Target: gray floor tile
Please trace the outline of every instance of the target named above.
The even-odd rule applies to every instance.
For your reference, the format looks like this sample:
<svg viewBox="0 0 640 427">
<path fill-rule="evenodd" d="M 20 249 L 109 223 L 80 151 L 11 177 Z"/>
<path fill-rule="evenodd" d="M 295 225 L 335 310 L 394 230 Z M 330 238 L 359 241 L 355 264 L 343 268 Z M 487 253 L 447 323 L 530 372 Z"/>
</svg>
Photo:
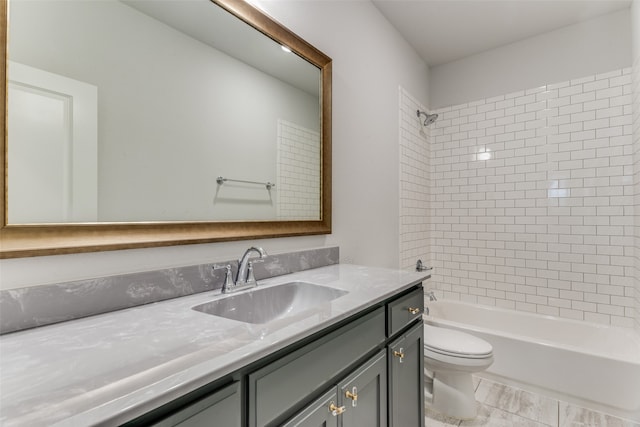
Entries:
<svg viewBox="0 0 640 427">
<path fill-rule="evenodd" d="M 476 376 L 473 376 L 472 378 L 473 382 L 473 386 L 474 390 L 477 390 L 479 385 L 481 381 L 481 378 Z"/>
<path fill-rule="evenodd" d="M 558 401 L 554 399 L 484 379 L 482 379 L 476 391 L 476 399 L 484 405 L 499 409 L 518 416 L 544 425 L 556 427 L 558 420 Z"/>
<path fill-rule="evenodd" d="M 455 427 L 459 426 L 460 420 L 453 418 L 447 417 L 432 410 L 425 405 L 425 427 Z"/>
<path fill-rule="evenodd" d="M 606 414 L 572 405 L 561 401 L 559 405 L 559 427 L 640 427 L 640 423 L 622 419 Z"/>
<path fill-rule="evenodd" d="M 479 404 L 478 416 L 473 420 L 461 422 L 460 427 L 547 427 L 546 424 L 539 423 L 527 418 L 521 417 L 515 414 L 490 406 Z"/>
<path fill-rule="evenodd" d="M 615 417 L 607 414 L 587 409 L 538 394 L 529 392 L 485 379 L 474 377 L 474 383 L 479 410 L 476 419 L 463 421 L 452 418 L 446 417 L 431 410 L 425 406 L 425 427 L 578 427 L 640 427 L 640 423 Z"/>
</svg>

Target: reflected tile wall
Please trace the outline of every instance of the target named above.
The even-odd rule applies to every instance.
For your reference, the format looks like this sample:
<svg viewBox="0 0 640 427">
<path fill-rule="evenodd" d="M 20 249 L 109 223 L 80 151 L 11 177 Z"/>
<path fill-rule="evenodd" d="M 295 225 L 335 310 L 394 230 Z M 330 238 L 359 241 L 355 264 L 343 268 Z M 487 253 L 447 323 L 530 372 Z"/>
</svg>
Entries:
<svg viewBox="0 0 640 427">
<path fill-rule="evenodd" d="M 277 200 L 277 219 L 298 220 L 318 220 L 320 209 L 320 168 L 321 154 L 320 133 L 282 119 L 278 119 L 277 128 L 277 159 L 276 163 L 277 175 L 277 191 L 273 193 Z"/>
<path fill-rule="evenodd" d="M 631 327 L 634 323 L 634 276 L 632 122 L 631 67 L 606 73 L 544 86 L 438 110 L 440 117 L 431 131 L 431 248 L 434 271 L 432 282 L 445 297 L 569 318 Z"/>
<path fill-rule="evenodd" d="M 222 287 L 226 269 L 213 270 L 212 265 L 221 266 L 232 264 L 234 273 L 237 269 L 237 260 L 212 262 L 212 263 L 106 277 L 47 285 L 0 291 L 0 334 L 21 330 L 98 314 L 207 291 L 217 290 Z M 328 247 L 287 253 L 270 255 L 261 262 L 254 265 L 255 278 L 259 280 L 339 263 L 339 247 Z"/>
</svg>

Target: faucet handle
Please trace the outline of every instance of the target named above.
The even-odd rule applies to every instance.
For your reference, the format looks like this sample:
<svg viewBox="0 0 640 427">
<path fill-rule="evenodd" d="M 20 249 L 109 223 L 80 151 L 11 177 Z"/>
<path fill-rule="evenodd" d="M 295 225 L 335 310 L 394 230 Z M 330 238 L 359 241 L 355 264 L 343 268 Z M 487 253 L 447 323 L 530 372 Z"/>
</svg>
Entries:
<svg viewBox="0 0 640 427">
<path fill-rule="evenodd" d="M 222 288 L 222 293 L 225 293 L 229 291 L 234 286 L 231 269 L 231 264 L 226 264 L 228 265 L 214 265 L 212 268 L 214 271 L 220 269 L 224 268 L 226 269 L 224 282 Z"/>
<path fill-rule="evenodd" d="M 253 284 L 257 285 L 257 281 L 255 277 L 254 272 L 253 265 L 255 261 L 249 261 L 248 264 L 247 280 L 246 283 L 249 284 Z M 262 262 L 264 261 L 259 261 Z"/>
</svg>

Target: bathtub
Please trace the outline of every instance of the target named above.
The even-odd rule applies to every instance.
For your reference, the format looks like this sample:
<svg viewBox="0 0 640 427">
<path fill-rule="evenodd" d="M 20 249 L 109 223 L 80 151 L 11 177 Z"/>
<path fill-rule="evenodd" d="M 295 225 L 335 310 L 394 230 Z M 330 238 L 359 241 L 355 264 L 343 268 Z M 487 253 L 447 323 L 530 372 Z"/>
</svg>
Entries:
<svg viewBox="0 0 640 427">
<path fill-rule="evenodd" d="M 640 421 L 640 340 L 633 330 L 522 312 L 511 310 L 447 300 L 426 303 L 430 314 L 424 316 L 425 323 L 464 331 L 484 339 L 492 344 L 495 362 L 487 371 L 489 377 L 497 376 L 516 384 L 549 391 L 556 396 L 565 396 L 577 403 L 592 403 L 593 408 Z"/>
</svg>

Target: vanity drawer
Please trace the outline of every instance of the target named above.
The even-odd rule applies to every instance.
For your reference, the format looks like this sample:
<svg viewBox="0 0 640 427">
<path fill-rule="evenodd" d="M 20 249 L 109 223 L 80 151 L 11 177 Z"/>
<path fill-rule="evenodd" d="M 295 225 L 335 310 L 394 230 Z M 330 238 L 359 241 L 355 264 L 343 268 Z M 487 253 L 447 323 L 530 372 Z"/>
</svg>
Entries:
<svg viewBox="0 0 640 427">
<path fill-rule="evenodd" d="M 302 404 L 306 397 L 326 387 L 327 383 L 339 375 L 367 354 L 385 341 L 385 308 L 380 308 L 266 366 L 250 374 L 248 380 L 249 402 L 249 427 L 255 427 L 269 425 L 291 409 Z"/>
<path fill-rule="evenodd" d="M 419 288 L 387 304 L 388 330 L 388 337 L 392 336 L 413 321 L 421 316 L 424 310 L 424 297 L 423 288 L 419 286 Z"/>
</svg>

